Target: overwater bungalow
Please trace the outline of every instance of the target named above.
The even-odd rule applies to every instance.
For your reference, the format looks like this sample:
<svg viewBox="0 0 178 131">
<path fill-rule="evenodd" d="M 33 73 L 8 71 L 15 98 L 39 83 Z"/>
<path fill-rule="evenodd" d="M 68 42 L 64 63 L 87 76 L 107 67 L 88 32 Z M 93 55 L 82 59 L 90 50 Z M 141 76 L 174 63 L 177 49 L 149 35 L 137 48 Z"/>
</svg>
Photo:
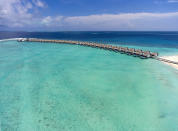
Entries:
<svg viewBox="0 0 178 131">
<path fill-rule="evenodd" d="M 133 55 L 135 53 L 135 49 L 134 48 L 130 48 L 129 47 L 128 52 Z"/>
<path fill-rule="evenodd" d="M 142 50 L 136 49 L 135 50 L 134 54 L 138 56 L 142 56 Z"/>
<path fill-rule="evenodd" d="M 153 58 L 158 56 L 158 53 L 150 52 L 150 56 L 153 57 Z"/>
</svg>

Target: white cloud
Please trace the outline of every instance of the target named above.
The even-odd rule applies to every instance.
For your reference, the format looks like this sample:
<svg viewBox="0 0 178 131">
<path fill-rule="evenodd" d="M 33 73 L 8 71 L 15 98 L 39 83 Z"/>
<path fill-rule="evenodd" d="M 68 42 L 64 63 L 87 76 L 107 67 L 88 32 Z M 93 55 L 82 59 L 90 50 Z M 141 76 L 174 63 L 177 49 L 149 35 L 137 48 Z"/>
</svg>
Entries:
<svg viewBox="0 0 178 131">
<path fill-rule="evenodd" d="M 39 0 L 32 0 L 34 5 L 37 5 L 35 6 L 43 8 L 47 5 L 45 3 Z"/>
<path fill-rule="evenodd" d="M 65 24 L 71 27 L 75 27 L 75 28 L 79 27 L 86 29 L 86 28 L 90 29 L 109 30 L 167 30 L 177 29 L 178 31 L 178 26 L 175 26 L 178 24 L 176 24 L 178 20 L 178 12 L 173 12 L 175 13 L 133 13 L 113 14 L 108 14 L 96 15 L 84 16 L 80 16 L 68 17 L 63 20 Z"/>
<path fill-rule="evenodd" d="M 49 16 L 46 17 L 42 19 L 42 24 L 49 26 L 51 24 L 52 20 L 53 19 Z"/>
<path fill-rule="evenodd" d="M 53 17 L 49 16 L 42 18 L 41 19 L 41 27 L 43 27 L 43 29 L 50 30 L 178 30 L 178 24 L 177 26 L 178 16 L 178 12 L 174 12 L 172 13 L 132 13 L 112 14 L 107 14 L 83 16 L 73 16 L 69 17 L 59 16 Z"/>
<path fill-rule="evenodd" d="M 34 17 L 33 10 L 34 8 L 43 7 L 44 7 L 44 5 L 40 0 L 36 0 L 37 2 L 35 5 L 32 1 L 26 0 L 0 0 L 0 25 L 3 25 L 11 28 L 12 27 L 23 27 L 27 25 L 33 24 L 37 18 Z"/>
<path fill-rule="evenodd" d="M 178 23 L 177 25 L 178 17 L 178 12 L 166 13 L 143 13 L 145 12 L 137 13 L 131 13 L 109 14 L 100 14 L 84 16 L 71 16 L 67 17 L 63 16 L 44 16 L 36 15 L 33 11 L 33 9 L 44 7 L 38 3 L 34 4 L 34 1 L 20 0 L 0 0 L 0 23 L 1 27 L 9 27 L 9 29 L 15 28 L 20 30 L 24 29 L 24 30 L 28 29 L 39 30 L 43 29 L 44 30 L 178 30 Z"/>
<path fill-rule="evenodd" d="M 178 3 L 178 0 L 168 0 L 168 3 Z"/>
<path fill-rule="evenodd" d="M 23 26 L 23 25 L 26 20 L 26 19 L 30 19 L 32 16 L 32 14 L 28 12 L 32 7 L 31 3 L 23 1 L 23 2 L 20 0 L 0 0 L 0 14 L 1 18 L 0 23 L 3 24 L 8 24 L 8 26 Z"/>
<path fill-rule="evenodd" d="M 58 16 L 54 17 L 49 16 L 42 18 L 41 22 L 43 26 L 44 25 L 50 27 L 48 26 L 57 27 L 64 25 L 61 23 L 65 20 L 63 18 L 65 17 L 61 16 Z"/>
</svg>

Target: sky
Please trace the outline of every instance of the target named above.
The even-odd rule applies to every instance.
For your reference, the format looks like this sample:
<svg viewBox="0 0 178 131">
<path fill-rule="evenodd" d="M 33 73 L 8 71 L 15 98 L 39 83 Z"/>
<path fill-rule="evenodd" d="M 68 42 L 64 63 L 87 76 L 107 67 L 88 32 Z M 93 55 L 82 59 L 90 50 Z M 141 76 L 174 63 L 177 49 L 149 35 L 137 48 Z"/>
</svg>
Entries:
<svg viewBox="0 0 178 131">
<path fill-rule="evenodd" d="M 178 31 L 178 0 L 0 0 L 0 32 L 5 30 L 10 31 Z"/>
</svg>

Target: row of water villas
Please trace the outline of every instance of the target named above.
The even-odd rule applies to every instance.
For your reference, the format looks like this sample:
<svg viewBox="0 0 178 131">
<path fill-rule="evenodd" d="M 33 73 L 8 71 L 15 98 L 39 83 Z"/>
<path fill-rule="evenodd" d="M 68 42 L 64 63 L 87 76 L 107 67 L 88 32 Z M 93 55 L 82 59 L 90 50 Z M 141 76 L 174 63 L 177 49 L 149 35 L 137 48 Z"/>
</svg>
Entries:
<svg viewBox="0 0 178 131">
<path fill-rule="evenodd" d="M 25 41 L 34 42 L 42 42 L 59 43 L 63 43 L 70 44 L 79 45 L 92 47 L 97 48 L 106 49 L 104 50 L 109 50 L 117 52 L 124 53 L 129 55 L 138 56 L 141 58 L 156 58 L 158 55 L 158 53 L 147 51 L 145 51 L 138 49 L 131 48 L 125 47 L 116 46 L 104 44 L 101 43 L 89 42 L 74 41 L 68 40 L 52 40 L 42 39 L 30 38 L 26 39 L 28 38 L 24 39 L 20 39 L 17 41 L 21 42 Z"/>
</svg>

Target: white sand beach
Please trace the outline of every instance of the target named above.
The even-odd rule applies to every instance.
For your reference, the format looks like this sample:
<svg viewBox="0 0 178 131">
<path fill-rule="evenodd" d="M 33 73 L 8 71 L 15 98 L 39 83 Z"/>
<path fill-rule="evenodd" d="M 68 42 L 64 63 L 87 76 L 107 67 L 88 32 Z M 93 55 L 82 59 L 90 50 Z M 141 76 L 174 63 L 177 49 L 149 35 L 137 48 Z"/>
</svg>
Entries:
<svg viewBox="0 0 178 131">
<path fill-rule="evenodd" d="M 178 55 L 173 55 L 175 56 L 163 56 L 159 58 L 162 58 L 173 61 L 178 62 Z M 164 63 L 173 67 L 177 69 L 178 71 L 178 65 L 176 64 L 175 64 L 164 62 Z"/>
</svg>

